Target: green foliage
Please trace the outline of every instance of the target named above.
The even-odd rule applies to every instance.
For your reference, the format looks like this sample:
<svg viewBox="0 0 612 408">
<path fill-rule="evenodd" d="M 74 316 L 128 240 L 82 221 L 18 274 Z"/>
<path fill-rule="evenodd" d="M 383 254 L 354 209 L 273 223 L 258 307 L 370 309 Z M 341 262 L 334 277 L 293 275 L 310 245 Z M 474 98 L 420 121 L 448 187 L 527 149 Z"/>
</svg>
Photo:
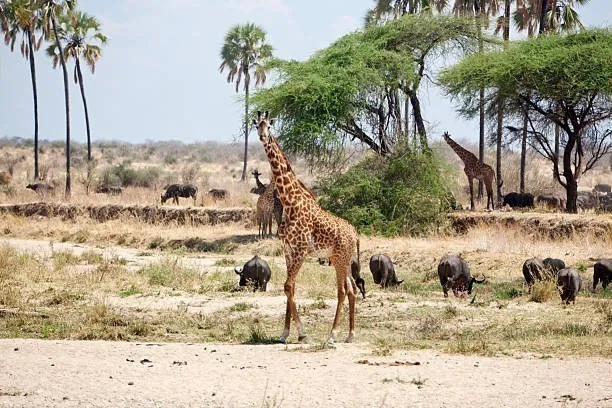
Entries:
<svg viewBox="0 0 612 408">
<path fill-rule="evenodd" d="M 453 205 L 452 195 L 448 191 L 442 172 L 432 155 L 418 153 L 403 153 L 384 160 L 377 157 L 370 157 L 342 174 L 333 175 L 322 183 L 323 196 L 320 205 L 352 223 L 361 233 L 391 236 L 410 234 L 421 234 L 438 229 L 445 219 L 444 215 Z"/>
<path fill-rule="evenodd" d="M 103 172 L 102 176 L 104 184 L 115 185 L 119 184 L 125 187 L 128 186 L 147 187 L 149 188 L 154 187 L 156 183 L 160 178 L 162 174 L 162 170 L 157 167 L 147 167 L 140 169 L 136 169 L 129 166 L 129 163 L 124 163 L 108 168 Z"/>
<path fill-rule="evenodd" d="M 612 95 L 612 83 L 609 79 L 612 75 L 612 32 L 608 29 L 594 29 L 564 36 L 547 36 L 513 43 L 509 49 L 504 51 L 472 55 L 451 68 L 444 70 L 438 78 L 450 94 L 469 98 L 482 87 L 496 89 L 506 96 L 511 97 L 523 93 L 534 93 L 545 99 L 579 102 L 593 94 Z"/>
</svg>

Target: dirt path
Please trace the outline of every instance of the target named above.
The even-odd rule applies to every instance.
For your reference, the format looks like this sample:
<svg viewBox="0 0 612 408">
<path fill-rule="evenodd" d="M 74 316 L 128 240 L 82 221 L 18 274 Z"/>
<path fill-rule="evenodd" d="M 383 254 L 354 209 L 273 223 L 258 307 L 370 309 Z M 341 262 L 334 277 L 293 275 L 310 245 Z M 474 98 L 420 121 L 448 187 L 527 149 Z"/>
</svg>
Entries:
<svg viewBox="0 0 612 408">
<path fill-rule="evenodd" d="M 298 345 L 149 344 L 91 341 L 54 341 L 7 339 L 0 342 L 0 407 L 312 407 L 608 407 L 612 406 L 612 361 L 604 359 L 550 359 L 443 355 L 430 351 L 413 351 L 397 353 L 391 357 L 374 357 L 366 351 L 370 348 L 363 344 L 339 345 L 333 350 L 306 352 Z"/>
</svg>

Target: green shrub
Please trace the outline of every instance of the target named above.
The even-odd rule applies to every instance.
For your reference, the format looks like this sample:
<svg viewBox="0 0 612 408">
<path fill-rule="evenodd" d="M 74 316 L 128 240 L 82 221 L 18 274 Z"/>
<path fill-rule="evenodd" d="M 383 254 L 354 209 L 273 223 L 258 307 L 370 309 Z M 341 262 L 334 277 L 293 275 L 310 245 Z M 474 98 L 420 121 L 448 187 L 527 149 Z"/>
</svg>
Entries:
<svg viewBox="0 0 612 408">
<path fill-rule="evenodd" d="M 388 158 L 370 157 L 350 169 L 346 173 L 333 175 L 322 182 L 321 189 L 323 194 L 319 204 L 326 209 L 351 222 L 362 234 L 381 234 L 386 236 L 409 235 L 416 235 L 438 230 L 445 221 L 444 214 L 454 206 L 454 199 L 449 191 L 443 172 L 433 155 L 428 154 L 403 152 Z"/>
<path fill-rule="evenodd" d="M 130 163 L 127 162 L 105 169 L 102 175 L 102 180 L 104 184 L 115 185 L 143 187 L 154 187 L 162 175 L 162 170 L 157 167 L 146 167 L 141 169 L 137 169 L 130 167 Z"/>
</svg>

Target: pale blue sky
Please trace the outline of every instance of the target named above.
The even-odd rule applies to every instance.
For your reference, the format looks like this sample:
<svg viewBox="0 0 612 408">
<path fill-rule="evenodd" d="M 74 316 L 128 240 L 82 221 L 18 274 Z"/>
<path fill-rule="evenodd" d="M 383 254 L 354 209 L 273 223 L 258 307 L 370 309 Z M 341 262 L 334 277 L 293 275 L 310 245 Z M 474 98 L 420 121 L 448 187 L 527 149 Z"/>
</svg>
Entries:
<svg viewBox="0 0 612 408">
<path fill-rule="evenodd" d="M 253 22 L 266 30 L 268 42 L 275 48 L 275 55 L 282 58 L 304 60 L 342 35 L 361 27 L 365 10 L 374 4 L 372 0 L 222 0 L 79 0 L 80 8 L 98 18 L 110 39 L 93 77 L 88 70 L 84 75 L 91 120 L 93 140 L 119 140 L 142 143 L 147 140 L 180 140 L 188 143 L 209 140 L 232 142 L 240 136 L 240 115 L 243 109 L 233 86 L 225 82 L 225 74 L 219 74 L 219 51 L 225 34 L 233 24 Z M 33 133 L 32 95 L 28 63 L 18 52 L 12 53 L 2 44 L 0 48 L 0 136 L 31 138 Z M 41 139 L 61 140 L 65 137 L 63 89 L 61 71 L 51 69 L 51 61 L 40 51 L 37 56 L 40 124 Z M 477 140 L 477 122 L 458 119 L 452 104 L 433 87 L 425 87 L 421 95 L 425 116 L 435 134 L 447 129 L 458 138 Z M 588 5 L 580 9 L 582 20 L 588 26 L 610 25 L 612 6 L 611 0 L 592 0 Z M 73 141 L 85 142 L 84 119 L 78 86 L 71 82 L 71 110 Z"/>
</svg>

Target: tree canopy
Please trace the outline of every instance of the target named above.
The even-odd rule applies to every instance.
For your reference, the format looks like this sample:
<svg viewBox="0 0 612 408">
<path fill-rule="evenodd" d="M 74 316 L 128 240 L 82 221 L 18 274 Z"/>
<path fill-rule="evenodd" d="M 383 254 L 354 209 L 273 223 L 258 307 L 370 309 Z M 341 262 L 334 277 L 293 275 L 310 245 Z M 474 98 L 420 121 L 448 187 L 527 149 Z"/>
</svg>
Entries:
<svg viewBox="0 0 612 408">
<path fill-rule="evenodd" d="M 379 154 L 385 155 L 394 151 L 403 134 L 398 123 L 401 119 L 398 93 L 416 92 L 421 79 L 427 71 L 426 60 L 437 52 L 449 51 L 444 47 L 451 44 L 468 47 L 475 35 L 473 25 L 468 21 L 447 17 L 436 17 L 413 15 L 379 26 L 372 26 L 361 32 L 356 32 L 343 37 L 305 62 L 275 60 L 273 66 L 278 70 L 279 79 L 276 85 L 257 94 L 253 99 L 259 110 L 268 110 L 280 120 L 280 137 L 284 148 L 289 151 L 302 153 L 310 157 L 320 158 L 349 141 L 357 139 Z"/>
<path fill-rule="evenodd" d="M 567 191 L 567 211 L 576 212 L 577 183 L 581 175 L 592 167 L 595 162 L 610 150 L 612 134 L 610 127 L 612 112 L 612 34 L 609 29 L 591 29 L 574 34 L 547 36 L 514 43 L 505 52 L 492 52 L 470 56 L 454 66 L 443 71 L 438 78 L 451 96 L 459 98 L 464 111 L 476 106 L 478 90 L 483 87 L 511 101 L 516 109 L 526 113 L 532 128 L 531 132 L 544 153 L 553 163 L 553 173 L 557 180 Z M 562 174 L 557 166 L 559 158 L 551 148 L 546 133 L 549 123 L 557 124 L 565 133 Z"/>
</svg>

